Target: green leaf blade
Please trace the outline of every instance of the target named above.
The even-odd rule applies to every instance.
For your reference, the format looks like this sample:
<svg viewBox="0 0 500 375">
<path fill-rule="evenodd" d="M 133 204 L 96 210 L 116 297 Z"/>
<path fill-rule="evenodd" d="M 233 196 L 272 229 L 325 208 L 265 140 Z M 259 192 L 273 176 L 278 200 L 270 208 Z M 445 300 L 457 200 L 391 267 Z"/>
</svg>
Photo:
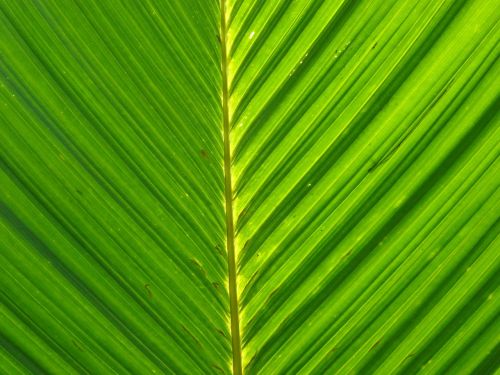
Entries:
<svg viewBox="0 0 500 375">
<path fill-rule="evenodd" d="M 219 18 L 217 4 L 200 6 L 196 1 L 177 4 L 149 2 L 121 4 L 84 2 L 2 3 L 2 140 L 2 208 L 2 302 L 11 319 L 2 322 L 2 333 L 7 344 L 18 349 L 9 353 L 22 364 L 27 357 L 44 372 L 63 371 L 70 373 L 229 373 L 228 316 L 224 224 L 220 89 L 219 46 L 216 38 Z"/>
</svg>

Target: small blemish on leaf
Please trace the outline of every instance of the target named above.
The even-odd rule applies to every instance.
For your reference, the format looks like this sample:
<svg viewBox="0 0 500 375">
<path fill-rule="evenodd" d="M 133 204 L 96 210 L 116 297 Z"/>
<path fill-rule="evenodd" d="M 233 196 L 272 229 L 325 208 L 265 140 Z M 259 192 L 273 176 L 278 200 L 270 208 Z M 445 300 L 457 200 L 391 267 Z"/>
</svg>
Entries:
<svg viewBox="0 0 500 375">
<path fill-rule="evenodd" d="M 224 257 L 226 256 L 226 254 L 223 250 L 221 245 L 220 244 L 216 244 L 214 247 L 214 248 L 218 253 Z"/>
<path fill-rule="evenodd" d="M 336 347 L 334 347 L 327 353 L 331 354 L 337 351 L 339 349 Z"/>
<path fill-rule="evenodd" d="M 153 297 L 153 295 L 150 289 L 150 285 L 148 284 L 144 284 L 144 287 L 146 291 L 148 298 L 152 299 Z"/>
<path fill-rule="evenodd" d="M 72 340 L 73 345 L 80 351 L 82 352 L 86 352 L 85 351 L 81 345 L 75 340 Z"/>
<path fill-rule="evenodd" d="M 181 325 L 182 330 L 188 334 L 198 346 L 202 347 L 202 346 L 200 342 L 184 325 Z"/>
<path fill-rule="evenodd" d="M 415 353 L 410 353 L 410 354 L 406 356 L 405 360 L 415 356 Z"/>
<path fill-rule="evenodd" d="M 196 268 L 205 276 L 207 275 L 207 273 L 200 263 L 195 259 L 193 258 L 189 260 L 193 263 Z"/>
<path fill-rule="evenodd" d="M 217 365 L 216 364 L 212 364 L 212 367 L 219 371 L 219 372 L 223 374 L 225 373 L 224 370 Z"/>
<path fill-rule="evenodd" d="M 247 212 L 248 212 L 248 208 L 246 208 L 242 210 L 238 217 L 238 221 L 239 221 L 246 216 Z"/>
<path fill-rule="evenodd" d="M 380 338 L 377 342 L 376 341 L 374 345 L 372 345 L 372 346 L 369 350 L 369 352 L 376 348 L 379 344 L 380 344 L 381 340 Z"/>
<path fill-rule="evenodd" d="M 349 251 L 342 256 L 341 259 L 342 259 L 346 258 L 350 256 L 352 252 L 352 250 Z"/>
<path fill-rule="evenodd" d="M 227 338 L 224 332 L 220 329 L 216 329 L 217 332 L 225 338 Z"/>
</svg>

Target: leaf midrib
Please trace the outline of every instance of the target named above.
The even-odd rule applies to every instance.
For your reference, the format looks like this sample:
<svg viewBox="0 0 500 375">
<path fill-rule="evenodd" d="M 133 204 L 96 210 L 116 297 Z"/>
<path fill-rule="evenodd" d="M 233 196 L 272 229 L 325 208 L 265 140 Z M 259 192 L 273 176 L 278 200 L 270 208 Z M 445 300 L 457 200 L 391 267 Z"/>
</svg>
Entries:
<svg viewBox="0 0 500 375">
<path fill-rule="evenodd" d="M 230 127 L 228 101 L 228 85 L 227 68 L 228 64 L 227 53 L 227 37 L 225 0 L 221 0 L 220 4 L 221 18 L 221 28 L 220 32 L 221 52 L 222 88 L 223 133 L 224 149 L 224 166 L 226 223 L 226 227 L 228 268 L 228 277 L 230 304 L 231 334 L 233 365 L 233 375 L 242 375 L 241 345 L 239 325 L 239 312 L 236 275 L 236 262 L 234 240 L 235 235 L 234 230 L 232 195 L 231 158 L 230 135 Z"/>
</svg>

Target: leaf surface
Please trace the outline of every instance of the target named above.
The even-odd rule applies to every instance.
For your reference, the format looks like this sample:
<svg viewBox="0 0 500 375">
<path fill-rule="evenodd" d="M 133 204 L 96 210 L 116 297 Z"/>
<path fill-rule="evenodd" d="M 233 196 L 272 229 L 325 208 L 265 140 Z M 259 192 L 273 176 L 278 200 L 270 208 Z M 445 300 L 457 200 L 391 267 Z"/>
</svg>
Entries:
<svg viewBox="0 0 500 375">
<path fill-rule="evenodd" d="M 255 2 L 235 1 L 230 13 L 232 133 L 239 280 L 244 364 L 247 373 L 278 374 L 360 374 L 417 373 L 467 373 L 479 367 L 495 368 L 498 337 L 499 229 L 498 155 L 500 138 L 498 112 L 498 13 L 490 12 L 495 2 L 463 1 L 293 1 Z"/>
<path fill-rule="evenodd" d="M 2 217 L 1 228 L 2 308 L 0 322 L 2 337 L 1 374 L 28 371 L 38 373 L 228 373 L 230 357 L 224 224 L 220 88 L 219 15 L 217 3 L 200 1 L 167 2 L 51 1 L 42 2 L 1 2 L 1 154 Z"/>
<path fill-rule="evenodd" d="M 500 198 L 499 163 L 499 17 L 494 0 L 344 0 L 112 1 L 0 1 L 0 227 L 0 374 L 32 373 L 321 374 L 493 373 L 499 369 Z"/>
</svg>

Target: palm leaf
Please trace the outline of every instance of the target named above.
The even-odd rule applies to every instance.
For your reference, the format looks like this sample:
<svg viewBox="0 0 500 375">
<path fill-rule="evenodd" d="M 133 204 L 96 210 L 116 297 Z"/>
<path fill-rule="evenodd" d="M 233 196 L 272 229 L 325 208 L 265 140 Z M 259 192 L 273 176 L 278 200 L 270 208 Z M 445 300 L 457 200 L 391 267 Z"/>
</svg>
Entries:
<svg viewBox="0 0 500 375">
<path fill-rule="evenodd" d="M 217 46 L 218 6 L 202 6 L 194 18 L 188 10 L 191 5 L 131 2 L 119 6 L 111 2 L 53 2 L 44 3 L 10 2 L 2 3 L 2 137 L 5 141 L 2 151 L 3 222 L 2 227 L 2 337 L 9 359 L 0 361 L 41 371 L 107 373 L 111 372 L 206 373 L 228 369 L 230 354 L 225 283 L 226 278 L 221 159 L 218 50 Z"/>
<path fill-rule="evenodd" d="M 242 373 L 254 374 L 489 373 L 499 369 L 499 197 L 498 162 L 500 134 L 498 111 L 498 3 L 490 0 L 360 1 L 254 1 L 232 0 L 221 6 L 215 1 L 46 1 L 40 2 L 0 2 L 1 84 L 1 252 L 0 373 L 173 373 L 177 374 Z"/>
</svg>

